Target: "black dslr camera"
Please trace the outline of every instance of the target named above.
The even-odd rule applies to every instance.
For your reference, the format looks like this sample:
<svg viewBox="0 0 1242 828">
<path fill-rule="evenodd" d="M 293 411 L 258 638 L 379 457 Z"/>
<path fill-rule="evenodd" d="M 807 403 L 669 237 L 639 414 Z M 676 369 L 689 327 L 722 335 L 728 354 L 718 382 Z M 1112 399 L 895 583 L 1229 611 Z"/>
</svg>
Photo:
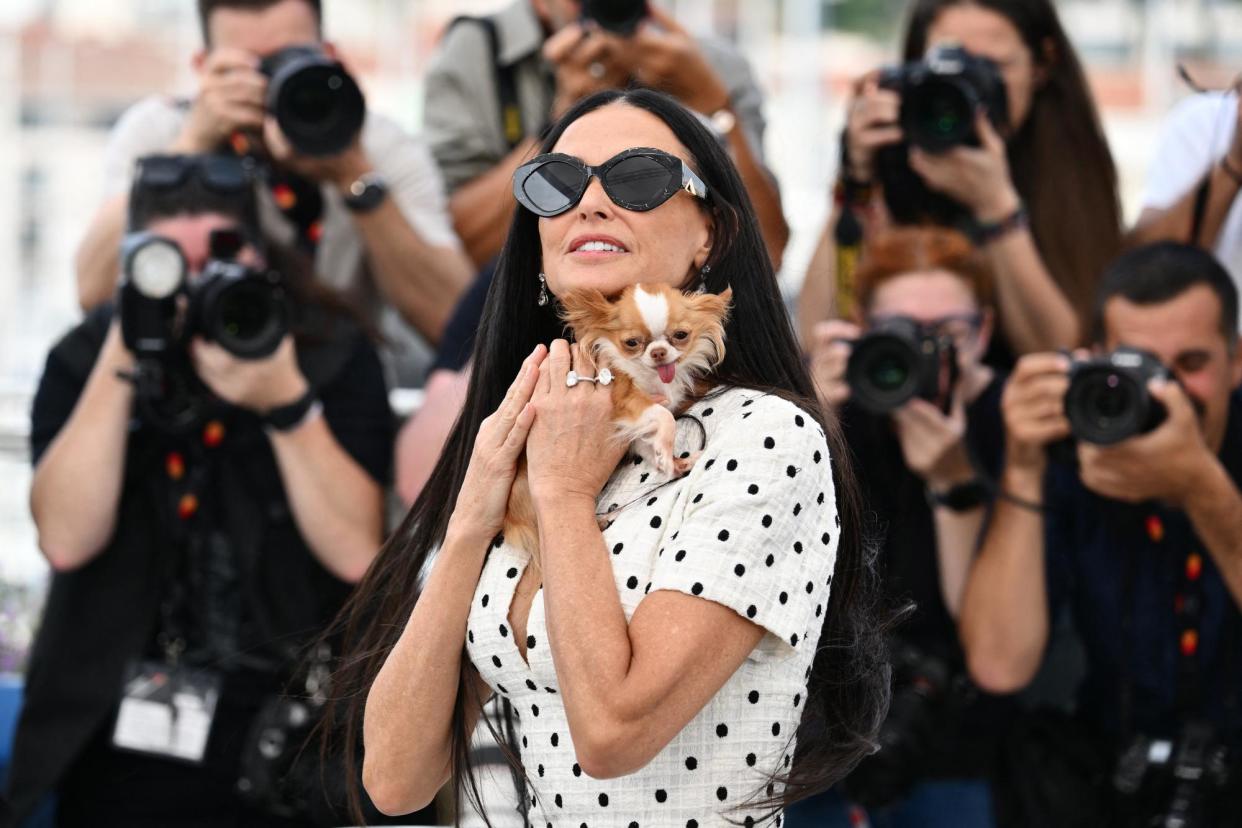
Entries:
<svg viewBox="0 0 1242 828">
<path fill-rule="evenodd" d="M 289 46 L 262 60 L 261 71 L 268 76 L 267 109 L 276 119 L 281 130 L 298 152 L 313 156 L 329 156 L 337 154 L 348 148 L 362 128 L 365 117 L 365 101 L 359 86 L 339 62 L 328 57 L 319 46 L 312 45 Z"/>
<path fill-rule="evenodd" d="M 1136 737 L 1119 758 L 1113 774 L 1113 786 L 1120 798 L 1120 824 L 1127 826 L 1155 826 L 1159 828 L 1201 828 L 1229 824 L 1236 818 L 1237 781 L 1233 772 L 1234 759 L 1211 725 L 1200 720 L 1184 723 L 1175 739 L 1156 739 L 1141 735 Z"/>
<path fill-rule="evenodd" d="M 887 414 L 917 396 L 932 402 L 948 399 L 948 392 L 956 382 L 958 374 L 957 351 L 951 337 L 938 334 L 908 317 L 893 317 L 879 322 L 853 345 L 847 367 L 846 378 L 851 390 L 851 398 L 863 409 L 874 414 Z"/>
<path fill-rule="evenodd" d="M 961 224 L 969 215 L 959 203 L 930 189 L 908 165 L 908 146 L 916 146 L 930 153 L 941 153 L 958 146 L 979 146 L 979 139 L 975 129 L 975 112 L 982 108 L 998 130 L 1005 130 L 1008 118 L 1008 100 L 1005 85 L 995 64 L 990 60 L 971 54 L 959 46 L 934 47 L 923 60 L 884 69 L 878 85 L 899 93 L 901 100 L 899 118 L 904 140 L 900 143 L 878 149 L 876 157 L 876 172 L 883 189 L 888 209 L 897 223 L 910 224 L 926 221 L 948 226 Z"/>
<path fill-rule="evenodd" d="M 1140 349 L 1121 347 L 1109 354 L 1077 363 L 1071 368 L 1069 388 L 1065 397 L 1065 410 L 1074 438 L 1099 445 L 1111 445 L 1155 429 L 1168 416 L 1164 406 L 1152 397 L 1147 387 L 1149 381 L 1158 377 L 1170 379 L 1172 374 L 1154 355 Z"/>
<path fill-rule="evenodd" d="M 118 309 L 124 342 L 137 359 L 133 378 L 139 410 L 145 421 L 176 434 L 199 424 L 208 408 L 210 395 L 196 375 L 185 346 L 194 335 L 216 342 L 240 359 L 260 359 L 274 352 L 289 329 L 289 311 L 281 278 L 276 272 L 252 269 L 232 259 L 243 243 L 235 231 L 217 231 L 211 235 L 211 259 L 197 279 L 190 282 L 186 259 L 174 241 L 146 232 L 131 233 L 123 240 L 121 281 L 118 292 Z"/>
<path fill-rule="evenodd" d="M 593 21 L 605 30 L 624 37 L 632 35 L 641 21 L 649 14 L 646 0 L 582 0 L 582 16 L 584 21 Z"/>
<path fill-rule="evenodd" d="M 877 737 L 879 750 L 865 759 L 844 781 L 845 792 L 852 801 L 869 808 L 882 807 L 903 796 L 926 771 L 926 760 L 938 723 L 944 719 L 947 705 L 967 697 L 947 662 L 904 644 L 893 653 L 893 687 L 889 711 Z"/>
</svg>

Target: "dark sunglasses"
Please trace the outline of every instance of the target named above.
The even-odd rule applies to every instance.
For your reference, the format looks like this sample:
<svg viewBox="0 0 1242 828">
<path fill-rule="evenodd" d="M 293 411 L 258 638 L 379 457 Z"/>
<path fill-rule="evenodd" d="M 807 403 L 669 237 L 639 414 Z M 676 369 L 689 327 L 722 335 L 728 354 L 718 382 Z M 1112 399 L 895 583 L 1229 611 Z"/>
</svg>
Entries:
<svg viewBox="0 0 1242 828">
<path fill-rule="evenodd" d="M 617 206 L 630 211 L 645 212 L 660 206 L 681 190 L 706 201 L 708 194 L 707 186 L 682 159 L 661 150 L 649 148 L 632 148 L 623 151 L 595 168 L 573 156 L 556 153 L 540 155 L 518 168 L 513 177 L 514 195 L 518 202 L 538 216 L 551 217 L 567 212 L 580 201 L 593 176 L 599 179 L 606 194 Z"/>
<path fill-rule="evenodd" d="M 192 175 L 208 188 L 222 193 L 238 193 L 250 190 L 253 186 L 255 176 L 254 163 L 251 159 L 236 156 L 211 154 L 207 155 L 150 155 L 139 159 L 135 179 L 135 186 L 152 189 L 172 189 L 182 186 Z"/>
</svg>

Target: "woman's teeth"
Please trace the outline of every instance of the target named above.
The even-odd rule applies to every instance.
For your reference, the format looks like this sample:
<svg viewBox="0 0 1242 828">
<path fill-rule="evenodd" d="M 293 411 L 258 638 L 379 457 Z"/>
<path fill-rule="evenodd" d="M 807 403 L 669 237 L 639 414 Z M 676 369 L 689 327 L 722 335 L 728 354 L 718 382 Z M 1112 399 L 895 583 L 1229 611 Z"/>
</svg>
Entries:
<svg viewBox="0 0 1242 828">
<path fill-rule="evenodd" d="M 591 241 L 580 245 L 577 249 L 578 252 L 626 252 L 624 248 L 606 242 L 598 241 Z"/>
</svg>

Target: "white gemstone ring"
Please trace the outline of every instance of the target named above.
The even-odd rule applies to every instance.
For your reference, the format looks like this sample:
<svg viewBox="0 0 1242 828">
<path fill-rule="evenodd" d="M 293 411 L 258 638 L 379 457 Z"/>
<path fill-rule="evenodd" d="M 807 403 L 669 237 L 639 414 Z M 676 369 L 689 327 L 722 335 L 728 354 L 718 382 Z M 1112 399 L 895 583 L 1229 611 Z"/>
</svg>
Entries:
<svg viewBox="0 0 1242 828">
<path fill-rule="evenodd" d="M 566 386 L 572 388 L 581 382 L 586 382 L 597 383 L 604 386 L 610 385 L 614 378 L 612 373 L 608 368 L 604 368 L 599 371 L 598 377 L 581 376 L 571 369 L 566 376 Z"/>
</svg>

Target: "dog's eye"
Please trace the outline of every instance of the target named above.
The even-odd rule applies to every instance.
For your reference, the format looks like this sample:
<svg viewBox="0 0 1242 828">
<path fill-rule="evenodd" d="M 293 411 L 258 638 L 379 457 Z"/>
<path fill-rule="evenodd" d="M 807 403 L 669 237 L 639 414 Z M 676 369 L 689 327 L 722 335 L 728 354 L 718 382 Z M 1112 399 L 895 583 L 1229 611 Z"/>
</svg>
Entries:
<svg viewBox="0 0 1242 828">
<path fill-rule="evenodd" d="M 627 348 L 631 348 L 631 349 L 639 347 L 640 341 L 636 338 L 630 338 L 625 341 L 624 344 Z"/>
<path fill-rule="evenodd" d="M 687 339 L 689 335 L 687 331 L 679 330 L 673 333 L 673 339 L 676 341 L 683 341 Z"/>
</svg>

